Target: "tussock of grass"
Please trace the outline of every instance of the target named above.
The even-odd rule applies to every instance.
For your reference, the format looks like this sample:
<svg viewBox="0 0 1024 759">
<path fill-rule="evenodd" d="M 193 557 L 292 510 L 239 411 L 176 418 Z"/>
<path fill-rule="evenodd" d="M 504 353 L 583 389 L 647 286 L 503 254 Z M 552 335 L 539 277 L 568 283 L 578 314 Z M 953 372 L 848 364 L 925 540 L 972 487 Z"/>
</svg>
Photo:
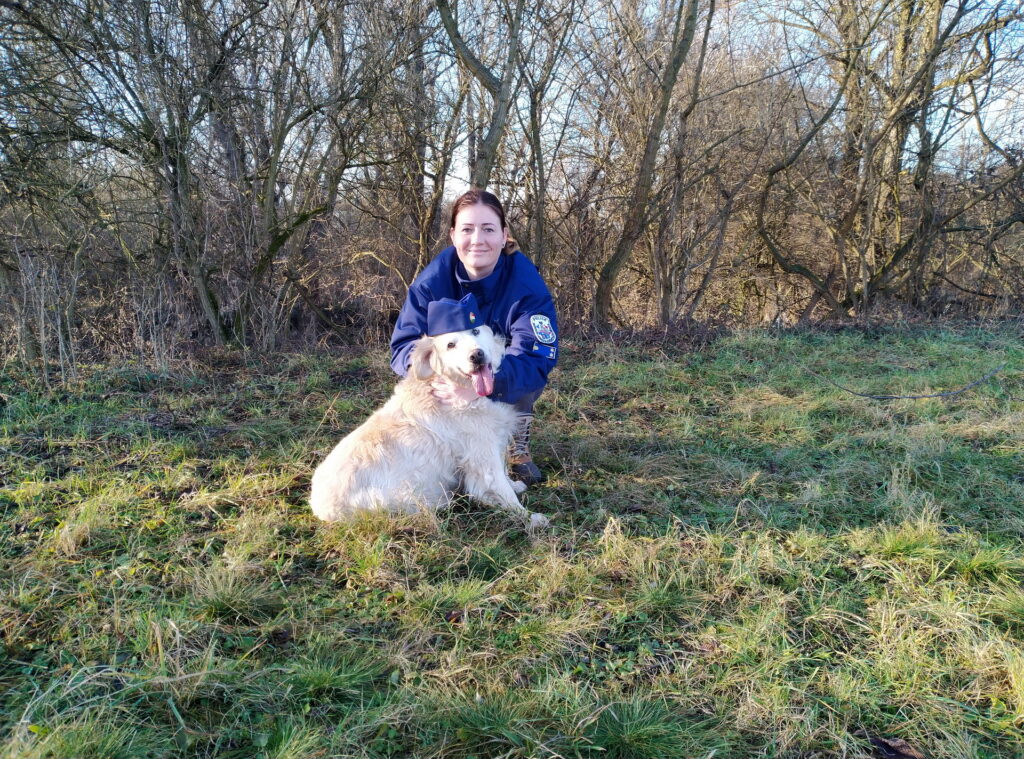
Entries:
<svg viewBox="0 0 1024 759">
<path fill-rule="evenodd" d="M 284 682 L 288 687 L 288 696 L 301 703 L 313 704 L 320 708 L 330 708 L 339 703 L 348 703 L 370 699 L 387 671 L 387 661 L 366 652 L 346 651 L 345 640 L 315 639 L 305 653 L 297 655 L 285 668 Z"/>
<path fill-rule="evenodd" d="M 194 603 L 200 615 L 207 619 L 235 623 L 251 623 L 273 618 L 284 606 L 279 595 L 268 582 L 250 577 L 245 567 L 217 563 L 196 573 L 194 581 Z"/>
<path fill-rule="evenodd" d="M 175 752 L 177 747 L 171 735 L 141 726 L 136 728 L 117 725 L 117 714 L 98 709 L 86 713 L 75 720 L 55 723 L 49 726 L 29 725 L 18 729 L 6 747 L 2 756 L 6 759 L 48 759 L 52 757 L 88 757 L 98 759 L 138 759 L 142 757 L 158 757 Z"/>
<path fill-rule="evenodd" d="M 392 381 L 383 353 L 358 357 L 284 356 L 265 366 L 224 354 L 209 366 L 162 376 L 139 369 L 94 367 L 76 386 L 49 395 L 28 376 L 0 376 L 0 475 L 0 698 L 5 704 L 0 757 L 709 757 L 877 757 L 886 741 L 901 742 L 930 757 L 1019 757 L 1024 743 L 1024 445 L 1020 339 L 1013 327 L 954 326 L 935 330 L 734 335 L 695 353 L 600 342 L 579 351 L 567 340 L 561 369 L 539 408 L 534 451 L 550 480 L 526 495 L 528 508 L 555 516 L 552 533 L 533 539 L 500 516 L 461 499 L 443 515 L 366 515 L 345 524 L 320 525 L 307 510 L 308 480 L 316 461 L 388 394 Z M 920 393 L 962 386 L 1004 362 L 1004 373 L 961 396 L 924 402 L 857 399 L 802 369 L 866 393 Z"/>
</svg>

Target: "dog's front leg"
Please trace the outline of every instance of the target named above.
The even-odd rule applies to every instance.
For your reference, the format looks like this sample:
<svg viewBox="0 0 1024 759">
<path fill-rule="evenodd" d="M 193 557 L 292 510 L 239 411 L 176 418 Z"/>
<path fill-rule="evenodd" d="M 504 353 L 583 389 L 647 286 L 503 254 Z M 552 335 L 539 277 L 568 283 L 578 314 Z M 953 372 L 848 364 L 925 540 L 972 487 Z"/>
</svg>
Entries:
<svg viewBox="0 0 1024 759">
<path fill-rule="evenodd" d="M 508 512 L 524 523 L 529 520 L 529 512 L 523 507 L 511 485 L 504 476 L 496 477 L 493 471 L 481 471 L 474 465 L 470 464 L 465 467 L 463 474 L 463 482 L 466 494 L 473 498 L 489 505 L 497 506 Z"/>
<path fill-rule="evenodd" d="M 485 456 L 466 463 L 463 470 L 463 483 L 466 494 L 475 499 L 487 504 L 499 507 L 516 517 L 519 521 L 531 528 L 545 527 L 549 522 L 546 517 L 538 513 L 530 513 L 520 502 L 513 482 L 509 479 L 505 471 L 502 451 L 496 449 Z"/>
</svg>

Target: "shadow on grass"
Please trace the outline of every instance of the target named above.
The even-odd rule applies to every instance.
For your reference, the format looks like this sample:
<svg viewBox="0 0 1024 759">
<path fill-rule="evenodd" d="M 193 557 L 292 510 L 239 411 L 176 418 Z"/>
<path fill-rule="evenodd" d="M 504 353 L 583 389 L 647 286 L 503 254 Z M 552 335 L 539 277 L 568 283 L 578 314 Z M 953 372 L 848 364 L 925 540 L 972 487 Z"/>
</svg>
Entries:
<svg viewBox="0 0 1024 759">
<path fill-rule="evenodd" d="M 4 483 L 0 490 L 3 538 L 0 686 L 8 705 L 0 746 L 9 756 L 71 756 L 112 736 L 125 755 L 208 756 L 725 756 L 872 756 L 872 745 L 904 746 L 939 757 L 1019 754 L 1024 696 L 1022 488 L 1021 376 L 1013 372 L 954 400 L 880 402 L 855 398 L 802 371 L 803 365 L 861 391 L 910 391 L 957 387 L 1002 361 L 1018 367 L 1024 357 L 1015 333 L 966 328 L 944 332 L 734 336 L 693 354 L 601 343 L 570 358 L 540 402 L 533 452 L 550 479 L 524 496 L 527 508 L 554 516 L 554 530 L 534 539 L 497 512 L 461 498 L 434 518 L 369 515 L 338 526 L 318 523 L 305 505 L 310 472 L 324 454 L 388 395 L 393 382 L 383 362 L 294 356 L 259 372 L 243 363 L 175 379 L 99 372 L 73 392 L 15 392 L 6 377 L 0 431 Z"/>
</svg>

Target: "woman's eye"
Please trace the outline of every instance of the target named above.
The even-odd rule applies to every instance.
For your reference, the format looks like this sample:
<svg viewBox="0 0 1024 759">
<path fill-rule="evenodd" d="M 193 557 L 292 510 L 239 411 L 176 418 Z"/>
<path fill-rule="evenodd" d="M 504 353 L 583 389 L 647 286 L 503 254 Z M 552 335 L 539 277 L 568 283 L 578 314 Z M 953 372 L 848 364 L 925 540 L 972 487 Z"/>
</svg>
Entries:
<svg viewBox="0 0 1024 759">
<path fill-rule="evenodd" d="M 472 335 L 474 335 L 475 336 L 480 334 L 480 333 L 478 328 L 474 328 L 472 331 Z"/>
<path fill-rule="evenodd" d="M 448 349 L 450 350 L 455 348 L 456 344 L 454 341 L 448 343 L 447 348 Z"/>
</svg>

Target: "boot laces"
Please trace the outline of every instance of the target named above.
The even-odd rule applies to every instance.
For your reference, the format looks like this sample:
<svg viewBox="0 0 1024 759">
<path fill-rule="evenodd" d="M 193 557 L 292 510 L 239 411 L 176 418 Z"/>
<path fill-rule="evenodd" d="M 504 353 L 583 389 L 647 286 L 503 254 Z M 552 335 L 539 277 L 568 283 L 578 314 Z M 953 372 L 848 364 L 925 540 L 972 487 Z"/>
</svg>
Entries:
<svg viewBox="0 0 1024 759">
<path fill-rule="evenodd" d="M 532 423 L 534 418 L 532 414 L 522 414 L 517 416 L 511 447 L 511 457 L 530 457 L 530 436 Z"/>
</svg>

